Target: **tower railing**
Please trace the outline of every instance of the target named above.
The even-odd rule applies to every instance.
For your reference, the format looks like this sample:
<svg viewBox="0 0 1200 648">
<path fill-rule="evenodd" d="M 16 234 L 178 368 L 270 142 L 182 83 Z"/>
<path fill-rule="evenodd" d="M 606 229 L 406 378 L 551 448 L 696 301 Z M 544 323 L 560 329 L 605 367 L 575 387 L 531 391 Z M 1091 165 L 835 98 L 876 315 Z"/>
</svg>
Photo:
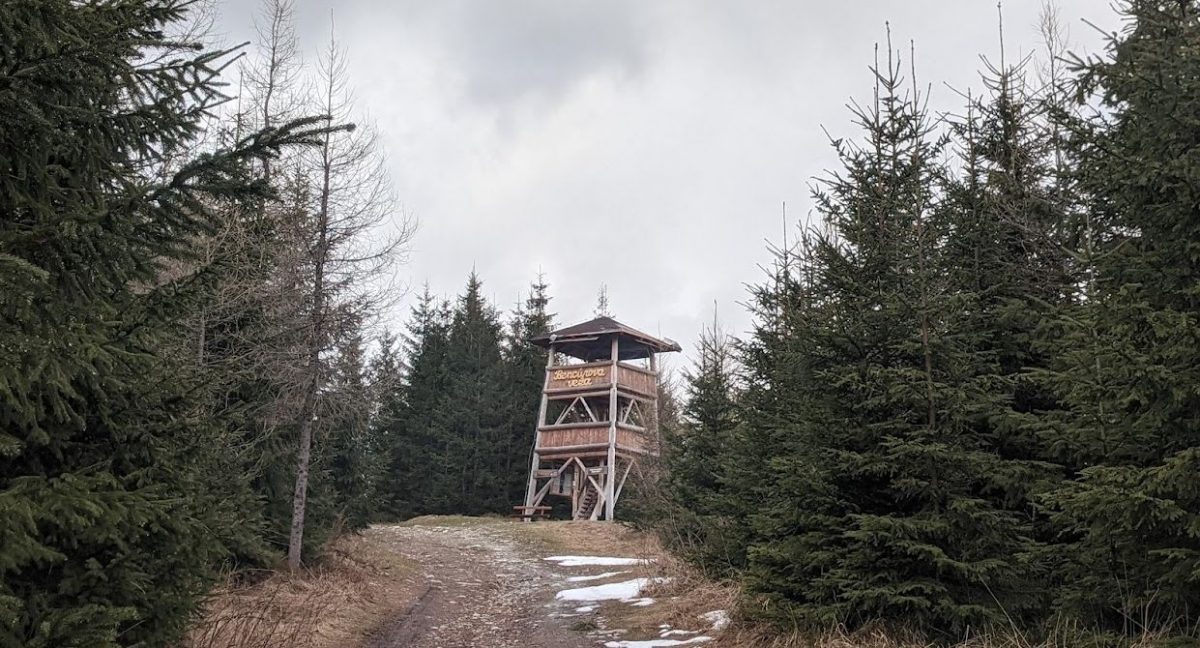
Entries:
<svg viewBox="0 0 1200 648">
<path fill-rule="evenodd" d="M 558 396 L 577 395 L 581 392 L 606 392 L 611 386 L 611 375 L 614 365 L 608 360 L 594 362 L 556 366 L 546 368 L 546 394 L 554 397 Z M 656 389 L 656 379 L 653 371 L 619 361 L 616 365 L 618 388 L 641 396 L 654 397 Z"/>
</svg>

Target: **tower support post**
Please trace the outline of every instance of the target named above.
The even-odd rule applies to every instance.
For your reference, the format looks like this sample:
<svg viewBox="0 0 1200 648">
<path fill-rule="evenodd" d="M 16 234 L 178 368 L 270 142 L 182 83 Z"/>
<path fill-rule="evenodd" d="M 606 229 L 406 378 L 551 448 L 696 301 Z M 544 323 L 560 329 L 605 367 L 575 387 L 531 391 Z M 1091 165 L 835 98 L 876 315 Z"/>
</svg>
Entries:
<svg viewBox="0 0 1200 648">
<path fill-rule="evenodd" d="M 537 447 L 539 430 L 544 423 L 548 406 L 548 397 L 546 390 L 549 380 L 549 369 L 553 368 L 555 350 L 552 344 L 548 349 L 545 375 L 543 381 L 543 387 L 538 416 L 535 427 L 530 469 L 524 506 L 525 506 L 523 521 L 533 521 L 533 508 L 536 504 L 537 482 L 537 475 L 540 464 L 540 459 Z"/>
<path fill-rule="evenodd" d="M 618 383 L 619 341 L 617 336 L 613 336 L 611 343 L 610 387 L 609 402 L 609 422 L 608 441 L 604 500 L 605 508 L 604 516 L 607 521 L 613 520 L 615 510 L 616 456 L 618 414 Z"/>
<path fill-rule="evenodd" d="M 659 405 L 658 401 L 659 393 L 659 378 L 656 353 L 650 353 L 648 360 L 650 369 L 655 381 L 653 387 L 654 392 L 653 397 L 650 402 L 650 410 L 646 424 L 646 428 L 649 433 L 648 440 L 652 445 L 656 453 L 659 450 L 661 437 L 659 427 Z"/>
</svg>

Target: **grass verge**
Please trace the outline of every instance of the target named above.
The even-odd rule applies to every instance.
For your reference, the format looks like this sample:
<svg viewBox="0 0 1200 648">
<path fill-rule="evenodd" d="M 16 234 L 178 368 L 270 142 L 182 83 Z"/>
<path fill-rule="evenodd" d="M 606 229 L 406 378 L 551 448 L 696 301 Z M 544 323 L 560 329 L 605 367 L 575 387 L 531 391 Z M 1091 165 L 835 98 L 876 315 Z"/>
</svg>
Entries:
<svg viewBox="0 0 1200 648">
<path fill-rule="evenodd" d="M 277 572 L 252 585 L 236 586 L 229 584 L 217 588 L 212 592 L 201 616 L 179 648 L 340 648 L 360 644 L 367 632 L 415 595 L 414 566 L 387 549 L 381 535 L 368 530 L 363 535 L 340 537 L 327 548 L 325 557 L 319 567 L 296 574 Z"/>
</svg>

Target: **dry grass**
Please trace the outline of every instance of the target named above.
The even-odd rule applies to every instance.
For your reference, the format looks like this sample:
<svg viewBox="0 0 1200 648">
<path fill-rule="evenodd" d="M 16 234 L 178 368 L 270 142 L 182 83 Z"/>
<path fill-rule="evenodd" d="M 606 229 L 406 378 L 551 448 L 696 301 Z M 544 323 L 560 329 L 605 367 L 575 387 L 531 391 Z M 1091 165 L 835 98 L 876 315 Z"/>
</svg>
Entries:
<svg viewBox="0 0 1200 648">
<path fill-rule="evenodd" d="M 299 574 L 275 573 L 260 582 L 247 586 L 222 585 L 213 592 L 202 616 L 179 648 L 342 648 L 359 644 L 368 632 L 415 595 L 416 586 L 411 577 L 414 568 L 381 545 L 376 534 L 368 531 L 362 535 L 339 538 L 327 550 L 327 557 L 318 568 Z"/>
<path fill-rule="evenodd" d="M 823 633 L 787 632 L 775 626 L 738 617 L 737 611 L 744 598 L 736 586 L 712 582 L 676 559 L 665 557 L 657 563 L 654 574 L 672 579 L 666 584 L 652 587 L 643 593 L 660 599 L 657 605 L 644 608 L 614 605 L 605 610 L 614 621 L 613 625 L 643 632 L 652 631 L 664 622 L 675 628 L 703 629 L 696 619 L 705 612 L 722 608 L 732 613 L 733 623 L 723 632 L 703 632 L 716 638 L 710 645 L 725 648 L 931 648 L 938 646 L 945 648 L 1079 648 L 1087 646 L 1111 645 L 1100 642 L 1083 628 L 1062 625 L 1053 629 L 1046 638 L 1036 642 L 1015 631 L 993 631 L 953 644 L 929 642 L 913 633 L 892 628 L 870 627 L 852 632 L 842 627 L 833 628 Z M 1164 648 L 1168 646 L 1196 646 L 1200 643 L 1178 643 L 1179 637 L 1171 638 L 1165 632 L 1144 635 L 1121 645 L 1127 648 Z"/>
<path fill-rule="evenodd" d="M 526 541 L 549 551 L 598 555 L 605 555 L 657 559 L 664 555 L 662 547 L 652 534 L 641 533 L 619 524 L 594 521 L 562 521 L 526 523 L 514 522 L 507 523 L 513 525 L 514 534 Z"/>
<path fill-rule="evenodd" d="M 638 532 L 622 525 L 599 522 L 560 522 L 529 524 L 507 522 L 518 536 L 548 551 L 600 555 L 628 556 L 652 559 L 650 564 L 635 569 L 641 577 L 667 577 L 667 582 L 647 588 L 642 594 L 658 599 L 655 605 L 637 608 L 617 601 L 604 604 L 599 609 L 608 626 L 628 629 L 625 638 L 656 637 L 662 623 L 678 629 L 697 630 L 714 637 L 714 641 L 702 645 L 723 648 L 929 648 L 936 645 L 908 633 L 880 628 L 869 628 L 853 632 L 838 627 L 821 634 L 781 631 L 778 627 L 738 618 L 736 611 L 745 598 L 736 586 L 712 581 L 693 568 L 668 554 L 652 534 Z M 1015 632 L 995 632 L 956 644 L 953 648 L 1076 648 L 1091 644 L 1080 638 L 1087 635 L 1081 628 L 1058 627 L 1043 641 L 1033 642 Z M 715 610 L 726 610 L 733 615 L 733 624 L 723 632 L 712 631 L 699 616 Z M 1126 648 L 1151 648 L 1164 645 L 1165 636 L 1147 635 L 1128 644 Z"/>
<path fill-rule="evenodd" d="M 425 526 L 450 527 L 491 525 L 503 523 L 507 520 L 500 517 L 482 516 L 444 515 L 425 515 L 412 518 L 398 524 L 398 526 Z"/>
<path fill-rule="evenodd" d="M 361 536 L 340 539 L 329 549 L 329 558 L 319 569 L 295 577 L 278 573 L 253 586 L 217 588 L 205 613 L 181 648 L 349 648 L 360 645 L 368 632 L 397 611 L 406 609 L 420 591 L 415 566 L 405 561 L 386 543 L 386 534 L 371 529 Z M 652 534 L 637 532 L 621 525 L 599 522 L 524 523 L 502 518 L 437 517 L 412 519 L 406 525 L 463 526 L 488 525 L 543 553 L 626 556 L 652 559 L 652 563 L 631 569 L 639 576 L 669 578 L 666 583 L 649 587 L 643 594 L 657 598 L 657 604 L 640 608 L 617 602 L 602 604 L 599 611 L 609 628 L 628 629 L 625 639 L 657 637 L 662 623 L 678 629 L 701 631 L 715 640 L 702 645 L 717 648 L 926 648 L 933 645 L 904 633 L 874 627 L 852 633 L 838 627 L 822 634 L 781 632 L 779 628 L 738 618 L 736 611 L 744 598 L 736 587 L 711 580 L 665 552 Z M 1088 634 L 1079 628 L 1059 627 L 1041 642 L 1032 642 L 1015 633 L 994 633 L 957 644 L 953 648 L 1074 648 L 1096 644 L 1080 639 Z M 733 613 L 733 625 L 721 633 L 712 630 L 699 616 L 717 609 Z M 1185 645 L 1165 642 L 1169 637 L 1147 635 L 1125 648 L 1146 648 Z M 595 627 L 578 627 L 587 632 Z"/>
<path fill-rule="evenodd" d="M 715 637 L 716 641 L 705 645 L 728 646 L 756 645 L 734 643 L 734 627 L 724 631 L 713 630 L 701 615 L 718 610 L 733 614 L 738 607 L 739 593 L 735 587 L 708 579 L 697 571 L 659 548 L 656 553 L 648 556 L 654 559 L 652 563 L 640 568 L 640 576 L 666 579 L 663 583 L 648 586 L 641 594 L 657 599 L 653 606 L 635 607 L 620 603 L 604 605 L 601 610 L 608 620 L 610 626 L 629 629 L 630 636 L 655 637 L 662 623 L 677 629 L 700 631 L 704 635 Z"/>
<path fill-rule="evenodd" d="M 657 599 L 656 605 L 636 607 L 620 602 L 603 603 L 600 607 L 600 615 L 606 619 L 608 627 L 618 627 L 629 631 L 625 638 L 642 637 L 657 637 L 661 624 L 670 624 L 673 628 L 699 630 L 710 636 L 720 635 L 707 627 L 699 615 L 716 610 L 732 611 L 736 608 L 737 592 L 735 588 L 703 578 L 698 572 L 666 553 L 655 536 L 618 524 L 584 521 L 557 522 L 526 524 L 516 523 L 515 531 L 529 543 L 540 545 L 546 552 L 633 557 L 651 560 L 650 564 L 626 569 L 641 577 L 668 578 L 668 582 L 648 588 L 642 593 Z M 706 645 L 726 646 L 727 633 L 715 642 Z"/>
<path fill-rule="evenodd" d="M 816 636 L 797 633 L 788 634 L 766 627 L 741 626 L 734 626 L 713 645 L 731 648 L 932 648 L 939 646 L 946 648 L 946 644 L 936 644 L 912 638 L 900 637 L 880 629 L 871 629 L 850 633 L 841 628 Z M 1075 648 L 1113 645 L 1091 640 L 1069 628 L 1065 628 L 1044 641 L 1035 644 L 1016 634 L 990 634 L 977 637 L 967 641 L 954 644 L 948 648 Z M 1165 636 L 1147 635 L 1122 645 L 1128 648 L 1158 648 L 1192 646 L 1197 645 L 1192 643 L 1178 643 Z"/>
</svg>

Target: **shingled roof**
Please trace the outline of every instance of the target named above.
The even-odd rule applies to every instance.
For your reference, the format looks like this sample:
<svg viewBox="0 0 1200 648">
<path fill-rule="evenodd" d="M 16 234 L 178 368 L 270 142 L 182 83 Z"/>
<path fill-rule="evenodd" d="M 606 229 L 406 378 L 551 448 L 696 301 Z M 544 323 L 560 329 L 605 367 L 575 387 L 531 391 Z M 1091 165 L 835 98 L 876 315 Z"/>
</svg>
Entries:
<svg viewBox="0 0 1200 648">
<path fill-rule="evenodd" d="M 682 348 L 675 342 L 668 339 L 660 339 L 623 324 L 610 317 L 602 316 L 585 322 L 556 330 L 530 339 L 533 344 L 547 348 L 552 345 L 560 352 L 588 361 L 609 356 L 611 336 L 617 335 L 619 340 L 619 359 L 624 360 L 647 357 L 650 353 L 677 352 Z"/>
</svg>

